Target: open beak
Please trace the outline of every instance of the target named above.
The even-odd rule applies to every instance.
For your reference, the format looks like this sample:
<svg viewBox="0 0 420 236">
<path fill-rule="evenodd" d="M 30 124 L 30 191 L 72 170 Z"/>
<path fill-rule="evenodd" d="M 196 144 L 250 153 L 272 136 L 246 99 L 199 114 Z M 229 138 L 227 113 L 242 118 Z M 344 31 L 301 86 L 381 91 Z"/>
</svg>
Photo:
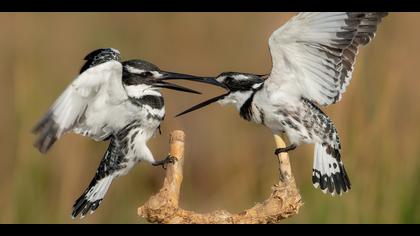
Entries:
<svg viewBox="0 0 420 236">
<path fill-rule="evenodd" d="M 173 90 L 185 92 L 197 94 L 201 94 L 202 93 L 185 87 L 170 83 L 162 81 L 158 81 L 153 84 L 153 87 L 165 88 Z"/>
<path fill-rule="evenodd" d="M 164 81 L 165 80 L 178 79 L 183 79 L 188 80 L 191 78 L 200 78 L 190 75 L 177 73 L 169 72 L 163 72 L 163 76 L 159 78 L 154 80 L 153 86 L 155 87 L 164 88 L 185 92 L 198 94 L 202 93 L 197 91 L 178 85 L 174 84 Z"/>
<path fill-rule="evenodd" d="M 211 77 L 202 77 L 190 75 L 175 73 L 168 72 L 164 72 L 164 75 L 158 79 L 162 81 L 165 80 L 185 80 L 192 81 L 209 84 L 221 87 L 225 89 L 225 90 L 229 90 L 228 89 L 224 84 L 219 82 L 215 79 Z"/>
<path fill-rule="evenodd" d="M 178 117 L 182 115 L 186 114 L 204 107 L 220 100 L 229 95 L 230 92 L 223 94 L 205 101 L 194 106 L 176 115 L 175 117 Z"/>
<path fill-rule="evenodd" d="M 211 77 L 203 77 L 191 76 L 191 75 L 187 77 L 185 75 L 179 74 L 175 74 L 177 75 L 176 77 L 172 77 L 162 78 L 162 80 L 173 80 L 180 79 L 192 81 L 209 84 L 220 87 L 228 91 L 227 93 L 218 96 L 205 101 L 194 106 L 180 113 L 175 116 L 176 117 L 186 114 L 204 107 L 220 100 L 224 98 L 230 94 L 230 91 L 228 87 L 222 83 L 219 82 L 215 79 Z"/>
</svg>

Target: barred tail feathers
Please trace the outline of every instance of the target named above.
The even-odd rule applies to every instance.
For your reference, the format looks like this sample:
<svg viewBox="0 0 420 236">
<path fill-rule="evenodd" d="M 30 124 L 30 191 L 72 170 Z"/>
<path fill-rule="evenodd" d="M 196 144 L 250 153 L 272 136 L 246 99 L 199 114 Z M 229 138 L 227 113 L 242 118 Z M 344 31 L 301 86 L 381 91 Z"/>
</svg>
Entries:
<svg viewBox="0 0 420 236">
<path fill-rule="evenodd" d="M 340 150 L 327 143 L 315 144 L 314 159 L 313 171 L 312 176 L 312 181 L 315 188 L 319 188 L 325 193 L 329 193 L 332 195 L 340 195 L 346 192 L 351 189 L 351 185 L 343 163 L 341 160 Z"/>
<path fill-rule="evenodd" d="M 97 181 L 96 177 L 93 179 L 89 186 L 83 194 L 78 198 L 73 206 L 73 210 L 71 216 L 74 220 L 80 213 L 82 219 L 89 211 L 92 213 L 98 208 L 110 186 L 114 178 L 115 177 L 111 175 L 101 179 Z"/>
</svg>

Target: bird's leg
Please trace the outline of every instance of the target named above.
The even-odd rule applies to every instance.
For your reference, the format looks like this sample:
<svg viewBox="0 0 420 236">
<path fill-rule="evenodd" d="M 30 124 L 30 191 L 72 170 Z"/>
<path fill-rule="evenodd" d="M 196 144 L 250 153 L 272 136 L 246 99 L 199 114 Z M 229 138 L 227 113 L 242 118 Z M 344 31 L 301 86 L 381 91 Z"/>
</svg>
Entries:
<svg viewBox="0 0 420 236">
<path fill-rule="evenodd" d="M 283 148 L 277 148 L 275 151 L 275 155 L 277 155 L 284 152 L 288 152 L 293 150 L 296 149 L 297 145 L 296 144 L 292 144 L 288 146 Z"/>
<path fill-rule="evenodd" d="M 155 162 L 151 164 L 154 166 L 162 166 L 163 170 L 164 169 L 168 168 L 165 166 L 168 164 L 174 164 L 177 159 L 176 157 L 172 156 L 170 154 L 164 159 L 159 161 L 155 161 Z"/>
</svg>

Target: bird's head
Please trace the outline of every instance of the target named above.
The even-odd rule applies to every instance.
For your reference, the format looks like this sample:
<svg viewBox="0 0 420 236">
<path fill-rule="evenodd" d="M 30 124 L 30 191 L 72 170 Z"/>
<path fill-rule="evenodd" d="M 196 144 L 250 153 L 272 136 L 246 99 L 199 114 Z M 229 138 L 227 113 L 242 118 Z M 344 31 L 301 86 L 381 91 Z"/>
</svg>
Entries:
<svg viewBox="0 0 420 236">
<path fill-rule="evenodd" d="M 263 75 L 258 75 L 245 73 L 231 72 L 225 72 L 214 78 L 198 78 L 190 79 L 197 82 L 206 83 L 221 87 L 225 89 L 226 93 L 223 94 L 205 101 L 192 107 L 177 115 L 178 116 L 185 114 L 204 107 L 212 103 L 217 102 L 221 104 L 228 104 L 230 103 L 235 104 L 238 109 L 251 97 L 254 92 L 262 88 L 264 82 Z"/>
<path fill-rule="evenodd" d="M 102 49 L 97 49 L 89 53 L 84 59 L 86 61 L 85 63 L 80 70 L 80 73 L 82 73 L 88 69 L 92 67 L 112 60 L 119 61 L 121 60 L 121 56 L 119 51 L 117 49 L 111 48 L 100 48 Z"/>
<path fill-rule="evenodd" d="M 122 81 L 125 89 L 130 97 L 138 97 L 146 91 L 153 91 L 158 92 L 159 89 L 164 88 L 185 92 L 200 94 L 200 92 L 184 87 L 164 81 L 164 80 L 175 79 L 183 79 L 188 80 L 195 79 L 199 79 L 200 77 L 190 75 L 164 71 L 155 65 L 146 61 L 142 60 L 130 60 L 122 63 L 123 65 L 123 77 Z"/>
</svg>

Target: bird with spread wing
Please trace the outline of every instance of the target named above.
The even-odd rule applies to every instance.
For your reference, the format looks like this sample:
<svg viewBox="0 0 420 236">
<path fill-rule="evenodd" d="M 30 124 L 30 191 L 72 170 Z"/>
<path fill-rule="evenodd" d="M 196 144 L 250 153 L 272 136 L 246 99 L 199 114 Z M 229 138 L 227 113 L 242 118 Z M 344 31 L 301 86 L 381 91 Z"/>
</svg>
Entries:
<svg viewBox="0 0 420 236">
<path fill-rule="evenodd" d="M 374 38 L 378 25 L 387 14 L 382 12 L 304 12 L 296 15 L 273 33 L 269 39 L 269 46 L 272 58 L 272 70 L 268 76 L 236 72 L 225 72 L 214 78 L 198 78 L 193 80 L 200 82 L 212 84 L 224 88 L 227 92 L 221 95 L 201 103 L 179 114 L 179 116 L 203 107 L 215 102 L 234 104 L 239 112 L 242 118 L 265 126 L 271 129 L 274 134 L 286 134 L 290 143 L 288 147 L 276 149 L 275 154 L 291 151 L 302 143 L 315 143 L 312 181 L 315 188 L 319 188 L 325 193 L 341 195 L 352 187 L 342 160 L 340 140 L 335 126 L 331 120 L 318 106 L 325 106 L 339 102 L 351 79 L 356 57 L 360 46 L 366 45 Z"/>
<path fill-rule="evenodd" d="M 155 160 L 152 153 L 147 146 L 148 141 L 159 129 L 165 115 L 164 99 L 160 91 L 161 87 L 184 92 L 196 93 L 200 92 L 164 81 L 168 79 L 183 78 L 183 79 L 196 78 L 195 76 L 164 71 L 152 63 L 142 60 L 130 60 L 121 62 L 119 50 L 109 48 L 102 48 L 89 53 L 85 58 L 86 62 L 81 69 L 80 73 L 58 98 L 34 128 L 33 131 L 38 137 L 34 145 L 41 153 L 46 153 L 58 139 L 66 133 L 71 132 L 88 137 L 97 141 L 109 141 L 109 145 L 98 168 L 94 177 L 85 191 L 76 201 L 73 207 L 72 215 L 73 219 L 80 214 L 83 218 L 88 212 L 93 213 L 100 205 L 113 180 L 119 176 L 126 175 L 139 161 L 146 161 L 156 165 L 164 165 L 174 160 L 170 156 L 160 161 Z"/>
</svg>

